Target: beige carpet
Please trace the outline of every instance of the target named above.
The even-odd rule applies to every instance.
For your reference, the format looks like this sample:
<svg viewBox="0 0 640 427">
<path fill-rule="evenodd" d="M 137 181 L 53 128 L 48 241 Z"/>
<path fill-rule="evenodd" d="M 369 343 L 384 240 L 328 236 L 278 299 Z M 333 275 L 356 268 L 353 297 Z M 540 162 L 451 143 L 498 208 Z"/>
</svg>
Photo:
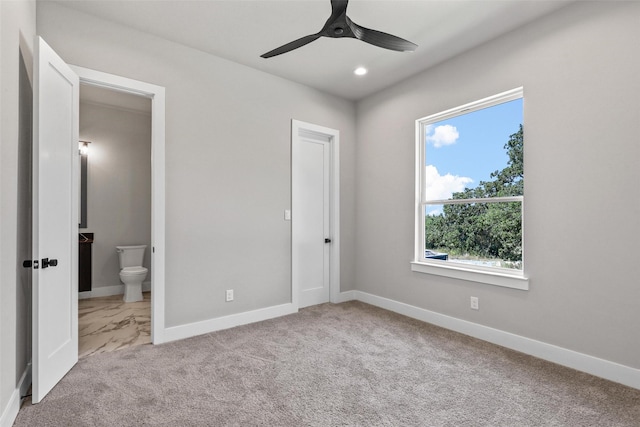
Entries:
<svg viewBox="0 0 640 427">
<path fill-rule="evenodd" d="M 302 310 L 297 314 L 158 346 L 147 345 L 83 358 L 40 404 L 23 407 L 18 416 L 15 426 L 467 426 L 640 426 L 640 391 L 568 369 L 358 302 L 337 305 L 326 304 Z"/>
</svg>

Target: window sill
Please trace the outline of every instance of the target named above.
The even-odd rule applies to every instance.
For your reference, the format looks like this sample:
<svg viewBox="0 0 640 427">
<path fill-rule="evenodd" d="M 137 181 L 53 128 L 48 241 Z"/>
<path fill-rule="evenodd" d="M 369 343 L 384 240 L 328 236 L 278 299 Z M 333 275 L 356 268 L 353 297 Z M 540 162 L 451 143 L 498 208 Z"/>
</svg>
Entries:
<svg viewBox="0 0 640 427">
<path fill-rule="evenodd" d="M 529 279 L 520 272 L 512 274 L 484 271 L 456 266 L 441 264 L 412 261 L 411 264 L 411 270 L 415 272 L 430 274 L 497 286 L 523 290 L 529 290 Z"/>
</svg>

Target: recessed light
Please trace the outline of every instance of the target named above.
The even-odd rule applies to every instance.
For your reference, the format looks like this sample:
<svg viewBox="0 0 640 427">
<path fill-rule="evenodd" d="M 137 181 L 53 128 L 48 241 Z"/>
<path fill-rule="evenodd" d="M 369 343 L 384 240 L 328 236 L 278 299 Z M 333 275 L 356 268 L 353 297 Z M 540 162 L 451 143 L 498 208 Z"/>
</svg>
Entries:
<svg viewBox="0 0 640 427">
<path fill-rule="evenodd" d="M 366 68 L 362 67 L 359 67 L 354 70 L 354 74 L 358 76 L 362 76 L 366 74 L 367 74 L 368 70 Z"/>
</svg>

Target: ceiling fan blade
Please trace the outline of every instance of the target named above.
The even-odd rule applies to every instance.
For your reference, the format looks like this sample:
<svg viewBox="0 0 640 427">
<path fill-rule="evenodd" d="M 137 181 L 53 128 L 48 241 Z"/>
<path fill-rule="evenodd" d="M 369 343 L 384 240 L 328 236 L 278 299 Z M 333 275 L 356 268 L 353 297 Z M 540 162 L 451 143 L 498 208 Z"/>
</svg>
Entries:
<svg viewBox="0 0 640 427">
<path fill-rule="evenodd" d="M 396 51 L 414 51 L 419 46 L 409 41 L 396 36 L 379 31 L 370 29 L 363 27 L 348 19 L 347 22 L 356 38 L 367 43 L 380 47 Z"/>
<path fill-rule="evenodd" d="M 260 56 L 263 58 L 268 58 L 282 54 L 293 50 L 303 46 L 321 37 L 321 34 L 312 34 L 293 41 L 275 49 L 266 53 Z"/>
<path fill-rule="evenodd" d="M 334 16 L 338 16 L 345 12 L 347 8 L 348 2 L 348 0 L 331 0 L 332 12 L 331 16 L 334 17 Z"/>
</svg>

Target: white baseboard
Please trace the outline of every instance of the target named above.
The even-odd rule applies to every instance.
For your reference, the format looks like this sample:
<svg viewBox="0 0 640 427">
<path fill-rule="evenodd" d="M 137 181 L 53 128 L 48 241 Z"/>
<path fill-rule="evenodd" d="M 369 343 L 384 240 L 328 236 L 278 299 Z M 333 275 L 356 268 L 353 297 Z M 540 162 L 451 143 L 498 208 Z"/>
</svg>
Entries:
<svg viewBox="0 0 640 427">
<path fill-rule="evenodd" d="M 399 302 L 360 291 L 352 291 L 356 300 L 451 330 L 546 360 L 557 364 L 575 369 L 599 377 L 635 388 L 640 390 L 640 370 L 557 346 L 496 329 Z"/>
<path fill-rule="evenodd" d="M 174 327 L 169 327 L 164 329 L 163 338 L 163 342 L 168 342 L 191 337 L 234 327 L 279 317 L 298 312 L 297 307 L 290 303 L 246 312 L 240 313 Z"/>
<path fill-rule="evenodd" d="M 281 305 L 265 308 L 212 319 L 178 326 L 165 328 L 163 332 L 163 342 L 168 342 L 187 338 L 233 327 L 248 324 L 295 313 L 299 310 L 290 303 Z M 354 300 L 356 291 L 347 291 L 338 294 L 337 299 L 332 303 L 339 303 Z"/>
<path fill-rule="evenodd" d="M 334 301 L 331 302 L 335 303 L 340 303 L 350 301 L 356 299 L 355 296 L 356 291 L 352 290 L 348 291 L 347 291 L 339 293 Z"/>
<path fill-rule="evenodd" d="M 108 296 L 119 295 L 124 294 L 124 284 L 119 285 L 105 286 L 100 286 L 92 287 L 91 291 L 78 292 L 78 299 L 83 299 Z M 145 292 L 151 291 L 151 281 L 145 281 L 142 285 L 142 291 Z"/>
<path fill-rule="evenodd" d="M 15 390 L 14 390 L 8 403 L 0 415 L 0 427 L 11 427 L 13 424 L 18 414 L 21 404 L 21 396 L 26 395 L 31 383 L 31 362 L 30 362 L 23 373 Z"/>
</svg>

